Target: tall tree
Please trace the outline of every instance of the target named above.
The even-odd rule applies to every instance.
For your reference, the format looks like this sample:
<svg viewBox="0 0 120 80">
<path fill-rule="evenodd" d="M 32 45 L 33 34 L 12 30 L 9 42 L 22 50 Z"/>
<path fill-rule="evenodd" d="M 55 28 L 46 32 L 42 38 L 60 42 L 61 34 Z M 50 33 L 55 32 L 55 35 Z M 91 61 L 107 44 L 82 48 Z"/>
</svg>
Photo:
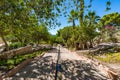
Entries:
<svg viewBox="0 0 120 80">
<path fill-rule="evenodd" d="M 98 29 L 97 25 L 99 25 L 97 23 L 100 19 L 100 17 L 96 15 L 97 14 L 93 11 L 89 11 L 87 15 L 85 17 L 85 26 L 88 28 L 85 28 L 86 35 L 88 40 L 90 44 L 90 47 L 93 47 L 93 40 L 98 34 L 96 30 Z"/>
<path fill-rule="evenodd" d="M 29 32 L 29 28 L 33 27 L 38 26 L 39 23 L 46 23 L 47 25 L 49 24 L 58 25 L 57 21 L 56 20 L 57 14 L 58 16 L 57 12 L 59 12 L 59 10 L 58 6 L 60 6 L 63 1 L 64 0 L 13 0 L 15 1 L 11 0 L 3 0 L 1 1 L 0 2 L 0 23 L 1 21 L 0 28 L 1 28 L 0 35 L 4 42 L 6 46 L 6 49 L 9 50 L 8 44 L 7 43 L 7 39 L 6 41 L 5 36 L 8 34 L 5 34 L 7 29 L 8 30 L 11 31 L 16 38 L 20 40 L 18 41 L 24 42 L 26 38 L 24 36 L 26 35 L 27 37 Z M 54 11 L 55 9 L 56 11 L 56 12 Z M 23 37 L 18 37 L 21 36 Z M 16 31 L 17 30 L 19 31 Z"/>
<path fill-rule="evenodd" d="M 9 33 L 6 33 L 10 31 L 10 26 L 11 28 L 10 24 L 10 20 L 11 18 L 10 13 L 12 5 L 10 1 L 5 0 L 1 0 L 3 1 L 0 1 L 0 10 L 1 8 L 0 13 L 0 36 L 5 44 L 6 50 L 9 50 L 8 44 L 5 38 L 5 36 Z"/>
<path fill-rule="evenodd" d="M 50 35 L 46 26 L 45 25 L 41 25 L 39 26 L 34 28 L 34 32 L 33 30 L 32 37 L 33 41 L 37 43 L 38 44 L 41 42 L 39 41 L 44 41 L 42 40 L 47 41 L 49 41 L 47 40 L 51 37 L 48 35 Z"/>
<path fill-rule="evenodd" d="M 72 9 L 68 18 L 68 21 L 70 24 L 71 22 L 74 29 L 76 25 L 75 23 L 75 20 L 79 19 L 78 18 L 78 12 L 76 12 L 73 10 Z"/>
</svg>

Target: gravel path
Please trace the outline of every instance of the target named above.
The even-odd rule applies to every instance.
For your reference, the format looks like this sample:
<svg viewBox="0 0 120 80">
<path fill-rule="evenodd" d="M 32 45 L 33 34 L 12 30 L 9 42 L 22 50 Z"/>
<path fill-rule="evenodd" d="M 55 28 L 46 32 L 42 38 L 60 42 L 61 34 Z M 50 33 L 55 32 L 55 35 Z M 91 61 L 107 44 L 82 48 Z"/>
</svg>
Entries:
<svg viewBox="0 0 120 80">
<path fill-rule="evenodd" d="M 75 52 L 71 52 L 64 48 L 62 48 L 60 49 L 61 55 L 60 63 L 62 66 L 62 70 L 59 75 L 59 77 L 60 79 L 57 80 L 105 80 L 107 79 L 105 75 L 107 74 L 102 71 L 100 71 L 98 66 L 93 65 L 90 61 L 90 60 L 82 56 L 77 55 Z M 58 48 L 48 51 L 50 52 L 45 53 L 45 54 L 42 58 L 38 58 L 30 63 L 25 67 L 17 73 L 11 78 L 9 79 L 5 79 L 8 80 L 55 80 L 55 69 L 57 57 L 58 50 L 56 49 Z"/>
</svg>

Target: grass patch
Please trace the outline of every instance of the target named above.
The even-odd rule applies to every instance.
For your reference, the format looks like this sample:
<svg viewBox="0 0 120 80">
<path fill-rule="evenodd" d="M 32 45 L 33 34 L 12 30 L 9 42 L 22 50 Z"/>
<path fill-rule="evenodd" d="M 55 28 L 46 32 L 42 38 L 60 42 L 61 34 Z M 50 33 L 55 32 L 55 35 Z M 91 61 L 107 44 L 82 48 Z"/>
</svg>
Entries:
<svg viewBox="0 0 120 80">
<path fill-rule="evenodd" d="M 109 53 L 102 55 L 98 56 L 94 56 L 95 58 L 101 61 L 108 63 L 119 63 L 120 61 L 120 52 L 116 53 Z"/>
<path fill-rule="evenodd" d="M 39 56 L 42 52 L 49 50 L 47 49 L 42 49 L 44 50 L 33 52 L 34 53 L 30 53 L 22 55 L 17 55 L 9 59 L 5 60 L 1 60 L 0 62 L 0 66 L 3 66 L 7 68 L 7 70 L 9 70 L 13 68 L 17 65 L 24 61 L 24 60 L 32 58 Z"/>
</svg>

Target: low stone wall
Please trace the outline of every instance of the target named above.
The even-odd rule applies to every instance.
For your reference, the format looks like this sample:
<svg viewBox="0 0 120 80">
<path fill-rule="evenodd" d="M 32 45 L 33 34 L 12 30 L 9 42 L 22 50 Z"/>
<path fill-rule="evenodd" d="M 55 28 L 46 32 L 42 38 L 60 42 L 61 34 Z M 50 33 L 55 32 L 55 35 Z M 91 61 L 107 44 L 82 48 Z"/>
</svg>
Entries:
<svg viewBox="0 0 120 80">
<path fill-rule="evenodd" d="M 14 75 L 16 73 L 26 65 L 34 59 L 28 59 L 24 61 L 20 64 L 10 71 L 5 75 L 2 77 L 10 77 Z"/>
<path fill-rule="evenodd" d="M 52 46 L 50 45 L 40 45 L 33 47 L 33 51 L 38 51 L 42 49 L 52 49 Z"/>
<path fill-rule="evenodd" d="M 36 60 L 42 57 L 45 53 L 43 52 L 41 55 L 34 58 L 28 59 L 24 61 L 11 70 L 4 75 L 2 76 L 0 76 L 0 80 L 2 80 L 4 78 L 8 78 L 8 80 L 10 76 L 11 77 L 14 75 L 20 70 L 24 67 L 29 63 L 34 60 Z"/>
<path fill-rule="evenodd" d="M 25 54 L 29 52 L 32 52 L 32 46 L 28 45 L 30 46 L 27 46 L 16 49 L 5 52 L 4 51 L 1 55 L 0 53 L 0 60 L 5 59 L 7 59 L 12 57 L 16 55 Z"/>
</svg>

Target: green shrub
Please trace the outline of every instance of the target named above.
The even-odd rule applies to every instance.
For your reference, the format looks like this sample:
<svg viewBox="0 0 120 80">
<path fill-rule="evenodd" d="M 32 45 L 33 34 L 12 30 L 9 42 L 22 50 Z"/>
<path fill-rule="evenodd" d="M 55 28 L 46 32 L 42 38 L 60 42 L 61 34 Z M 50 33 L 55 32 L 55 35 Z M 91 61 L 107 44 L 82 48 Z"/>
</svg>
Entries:
<svg viewBox="0 0 120 80">
<path fill-rule="evenodd" d="M 8 61 L 7 59 L 7 67 L 8 69 L 12 69 L 14 66 L 14 60 L 13 59 L 9 59 Z"/>
<path fill-rule="evenodd" d="M 14 60 L 12 59 L 11 59 L 7 60 L 7 62 L 8 66 L 10 63 L 10 65 L 14 65 Z"/>
<path fill-rule="evenodd" d="M 21 43 L 17 42 L 13 43 L 12 43 L 9 45 L 10 49 L 15 49 L 21 47 L 22 47 Z"/>
<path fill-rule="evenodd" d="M 0 66 L 6 66 L 8 70 L 13 69 L 11 68 L 15 68 L 13 67 L 19 64 L 25 60 L 28 59 L 35 57 L 39 55 L 44 51 L 50 50 L 48 49 L 43 49 L 43 50 L 35 52 L 22 55 L 17 55 L 7 60 L 1 60 L 0 62 Z"/>
<path fill-rule="evenodd" d="M 4 60 L 0 60 L 0 66 L 2 66 L 6 65 L 6 61 Z"/>
<path fill-rule="evenodd" d="M 95 58 L 104 62 L 113 63 L 119 63 L 120 61 L 120 53 L 107 53 L 107 54 L 99 56 L 94 56 Z M 103 56 L 105 57 L 102 57 Z"/>
</svg>

